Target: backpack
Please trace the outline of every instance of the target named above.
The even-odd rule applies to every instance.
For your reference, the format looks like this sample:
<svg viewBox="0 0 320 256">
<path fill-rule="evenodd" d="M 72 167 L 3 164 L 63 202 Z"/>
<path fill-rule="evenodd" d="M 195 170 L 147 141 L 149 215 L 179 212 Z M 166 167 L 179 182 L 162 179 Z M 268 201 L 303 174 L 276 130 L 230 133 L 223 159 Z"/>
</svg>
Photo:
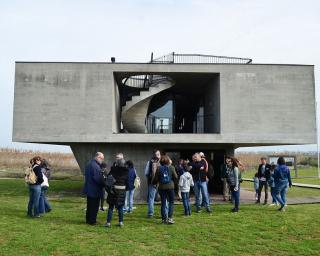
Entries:
<svg viewBox="0 0 320 256">
<path fill-rule="evenodd" d="M 37 177 L 33 169 L 33 167 L 28 167 L 25 171 L 25 180 L 26 184 L 27 184 L 31 185 L 36 183 L 37 181 Z"/>
<path fill-rule="evenodd" d="M 116 181 L 114 177 L 111 174 L 107 176 L 105 182 L 106 186 L 105 188 L 109 195 L 110 194 L 114 194 L 114 185 Z"/>
<path fill-rule="evenodd" d="M 164 165 L 165 166 L 160 166 L 159 173 L 159 180 L 160 184 L 169 184 L 171 181 L 170 171 L 168 166 Z"/>
</svg>

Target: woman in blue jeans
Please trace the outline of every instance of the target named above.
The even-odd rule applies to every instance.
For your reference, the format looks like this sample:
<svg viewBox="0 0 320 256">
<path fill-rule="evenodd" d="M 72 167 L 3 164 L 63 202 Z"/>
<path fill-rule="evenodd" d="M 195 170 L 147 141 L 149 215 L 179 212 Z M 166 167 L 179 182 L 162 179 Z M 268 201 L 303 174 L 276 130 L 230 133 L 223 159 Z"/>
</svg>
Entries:
<svg viewBox="0 0 320 256">
<path fill-rule="evenodd" d="M 228 183 L 230 192 L 231 192 L 232 198 L 234 201 L 234 207 L 231 211 L 235 213 L 239 211 L 240 197 L 240 184 L 239 180 L 240 175 L 239 173 L 238 162 L 239 162 L 236 158 L 232 157 L 227 157 L 226 160 L 226 164 L 227 164 L 226 168 L 226 172 L 227 182 Z"/>
<path fill-rule="evenodd" d="M 36 217 L 36 218 L 40 217 L 39 210 L 39 203 L 41 192 L 41 184 L 43 181 L 43 176 L 42 174 L 40 164 L 41 166 L 41 157 L 37 156 L 30 160 L 30 161 L 34 174 L 35 172 L 36 179 L 36 183 L 33 184 L 29 184 L 29 198 L 27 215 L 30 217 Z"/>
<path fill-rule="evenodd" d="M 290 173 L 290 169 L 286 166 L 285 160 L 283 157 L 279 157 L 277 164 L 278 164 L 274 172 L 275 191 L 275 195 L 277 200 L 280 204 L 282 206 L 277 210 L 282 211 L 286 210 L 285 209 L 286 203 L 286 194 L 288 190 L 288 184 L 291 188 L 292 185 Z"/>
<path fill-rule="evenodd" d="M 157 169 L 154 177 L 151 184 L 157 185 L 161 199 L 161 215 L 163 224 L 174 224 L 173 216 L 175 191 L 174 190 L 174 184 L 178 181 L 178 177 L 176 173 L 175 169 L 171 164 L 171 160 L 168 155 L 163 155 L 160 159 L 160 165 Z M 167 209 L 167 201 L 168 203 L 168 212 Z"/>
</svg>

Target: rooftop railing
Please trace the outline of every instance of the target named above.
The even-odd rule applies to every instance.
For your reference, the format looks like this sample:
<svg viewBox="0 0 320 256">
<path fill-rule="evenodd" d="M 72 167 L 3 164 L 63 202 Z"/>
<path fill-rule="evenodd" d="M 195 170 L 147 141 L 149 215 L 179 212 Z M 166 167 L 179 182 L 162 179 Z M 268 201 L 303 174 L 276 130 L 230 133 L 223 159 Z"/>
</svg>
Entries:
<svg viewBox="0 0 320 256">
<path fill-rule="evenodd" d="M 202 64 L 220 64 L 218 63 L 225 64 L 251 64 L 253 59 L 247 58 L 232 57 L 224 56 L 207 55 L 201 54 L 181 54 L 173 52 L 155 59 L 151 58 L 151 63 L 168 63 L 166 64 L 175 63 L 179 63 Z"/>
</svg>

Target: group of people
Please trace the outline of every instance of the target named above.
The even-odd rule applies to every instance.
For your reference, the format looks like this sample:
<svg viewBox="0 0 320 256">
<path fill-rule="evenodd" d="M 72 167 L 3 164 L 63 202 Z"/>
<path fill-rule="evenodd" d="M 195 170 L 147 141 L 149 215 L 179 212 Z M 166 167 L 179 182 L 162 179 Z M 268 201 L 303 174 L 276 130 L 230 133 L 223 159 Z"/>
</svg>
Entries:
<svg viewBox="0 0 320 256">
<path fill-rule="evenodd" d="M 190 202 L 190 192 L 192 188 L 195 198 L 195 207 L 197 213 L 201 212 L 203 206 L 209 214 L 212 210 L 208 189 L 209 175 L 208 176 L 209 165 L 203 153 L 199 152 L 194 153 L 191 160 L 181 159 L 176 167 L 167 154 L 161 154 L 160 150 L 154 150 L 151 159 L 147 162 L 144 173 L 147 179 L 148 189 L 147 201 L 148 205 L 147 218 L 152 218 L 154 214 L 154 205 L 158 194 L 161 200 L 161 216 L 163 224 L 174 224 L 173 214 L 174 214 L 175 189 L 178 188 L 178 194 L 183 204 L 185 216 L 190 216 L 192 212 Z M 124 213 L 131 213 L 134 209 L 133 204 L 134 190 L 140 187 L 140 181 L 132 160 L 125 161 L 123 153 L 117 153 L 114 162 L 109 169 L 105 163 L 103 153 L 97 152 L 94 157 L 85 167 L 85 175 L 84 192 L 87 196 L 86 215 L 86 224 L 95 225 L 99 208 L 104 211 L 103 204 L 105 200 L 105 193 L 107 193 L 106 201 L 109 205 L 105 227 L 110 228 L 114 210 L 118 211 L 119 223 L 120 228 L 124 226 Z M 262 189 L 265 189 L 265 205 L 268 200 L 268 188 L 271 187 L 272 205 L 281 204 L 279 210 L 284 211 L 286 204 L 286 195 L 288 187 L 292 185 L 289 168 L 285 164 L 285 159 L 280 157 L 276 165 L 267 164 L 267 159 L 263 157 L 254 178 L 254 184 L 256 191 L 256 203 L 260 203 Z M 36 156 L 30 160 L 30 166 L 26 172 L 25 180 L 29 187 L 28 217 L 39 217 L 52 209 L 46 195 L 49 185 L 51 170 L 46 160 Z M 222 166 L 220 175 L 223 185 L 223 194 L 225 202 L 228 198 L 235 204 L 231 211 L 235 213 L 239 211 L 240 199 L 240 185 L 242 181 L 241 174 L 244 169 L 243 165 L 236 157 L 227 156 Z"/>
<path fill-rule="evenodd" d="M 28 186 L 29 190 L 29 200 L 27 209 L 27 216 L 32 217 L 38 218 L 51 211 L 52 209 L 50 204 L 46 196 L 49 186 L 49 181 L 51 174 L 51 169 L 47 161 L 39 156 L 36 156 L 30 160 L 30 165 L 27 169 L 25 173 L 25 181 Z"/>
<path fill-rule="evenodd" d="M 114 209 L 118 210 L 119 222 L 119 226 L 123 227 L 123 216 L 124 212 L 131 213 L 133 210 L 133 197 L 135 188 L 140 187 L 140 182 L 133 164 L 132 161 L 125 161 L 122 153 L 116 154 L 116 158 L 109 172 L 106 164 L 104 161 L 104 154 L 100 152 L 97 152 L 94 158 L 85 166 L 85 177 L 84 192 L 87 196 L 86 219 L 86 223 L 90 225 L 95 225 L 97 216 L 99 209 L 104 210 L 101 206 L 101 201 L 103 201 L 105 196 L 105 192 L 107 192 L 107 202 L 109 205 L 105 227 L 110 227 Z"/>
<path fill-rule="evenodd" d="M 166 154 L 161 154 L 160 150 L 154 150 L 151 158 L 147 163 L 145 169 L 145 175 L 147 179 L 148 187 L 148 193 L 147 198 L 148 208 L 147 217 L 151 219 L 154 215 L 154 207 L 157 196 L 159 194 L 161 203 L 160 211 L 163 224 L 174 224 L 173 213 L 174 215 L 175 188 L 178 188 L 178 193 L 182 201 L 184 208 L 184 214 L 189 217 L 192 212 L 190 202 L 190 192 L 192 188 L 195 195 L 195 205 L 197 213 L 201 212 L 203 206 L 208 213 L 212 212 L 208 188 L 208 176 L 209 165 L 203 153 L 199 152 L 194 153 L 190 162 L 188 159 L 181 159 L 178 165 L 174 166 L 170 157 Z M 94 158 L 85 166 L 85 179 L 84 192 L 87 196 L 86 219 L 86 223 L 95 226 L 100 204 L 106 190 L 107 193 L 107 202 L 109 205 L 105 227 L 110 228 L 114 209 L 118 211 L 119 222 L 118 226 L 123 227 L 124 213 L 131 213 L 133 209 L 133 199 L 134 191 L 140 183 L 140 178 L 138 177 L 132 161 L 125 161 L 122 153 L 117 153 L 116 158 L 109 171 L 107 171 L 103 153 L 97 152 Z M 224 167 L 225 172 L 223 177 L 225 178 L 234 202 L 234 207 L 231 212 L 239 212 L 240 187 L 241 177 L 239 167 L 240 161 L 233 157 L 227 157 Z"/>
<path fill-rule="evenodd" d="M 292 186 L 292 183 L 290 173 L 290 169 L 286 165 L 284 157 L 279 157 L 277 161 L 277 165 L 273 164 L 268 164 L 266 157 L 261 157 L 261 163 L 258 168 L 258 171 L 253 178 L 254 182 L 254 186 L 256 193 L 256 203 L 260 205 L 261 195 L 262 189 L 264 189 L 265 195 L 264 200 L 264 204 L 268 204 L 268 191 L 270 186 L 270 190 L 272 198 L 272 202 L 270 206 L 281 204 L 280 205 L 279 211 L 284 211 L 286 206 L 286 195 L 288 188 Z"/>
</svg>

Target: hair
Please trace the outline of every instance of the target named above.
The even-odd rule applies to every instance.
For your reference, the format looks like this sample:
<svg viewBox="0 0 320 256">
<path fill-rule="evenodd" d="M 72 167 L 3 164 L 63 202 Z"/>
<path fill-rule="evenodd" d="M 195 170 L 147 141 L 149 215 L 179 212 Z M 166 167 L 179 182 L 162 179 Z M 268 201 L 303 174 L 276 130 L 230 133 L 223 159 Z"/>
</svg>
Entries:
<svg viewBox="0 0 320 256">
<path fill-rule="evenodd" d="M 228 155 L 224 158 L 227 159 L 231 159 L 231 156 Z"/>
<path fill-rule="evenodd" d="M 279 157 L 277 161 L 277 164 L 280 165 L 285 165 L 286 163 L 284 157 Z"/>
<path fill-rule="evenodd" d="M 171 161 L 170 157 L 167 155 L 162 155 L 160 159 L 160 164 L 163 165 L 170 165 Z"/>
<path fill-rule="evenodd" d="M 100 156 L 100 155 L 104 155 L 103 154 L 102 152 L 96 152 L 95 157 L 96 158 Z"/>
<path fill-rule="evenodd" d="M 156 152 L 160 152 L 161 155 L 161 151 L 158 149 L 154 149 L 152 153 L 152 158 L 156 158 Z"/>
<path fill-rule="evenodd" d="M 261 157 L 260 160 L 267 160 L 267 158 L 265 157 Z"/>
<path fill-rule="evenodd" d="M 34 163 L 35 165 L 36 161 L 41 161 L 42 160 L 40 156 L 36 156 L 32 158 L 33 165 Z"/>
<path fill-rule="evenodd" d="M 234 167 L 238 167 L 238 163 L 239 163 L 238 159 L 234 157 L 230 157 L 230 158 L 232 162 L 232 166 Z"/>
<path fill-rule="evenodd" d="M 255 177 L 258 177 L 258 172 L 256 172 L 255 175 Z"/>
<path fill-rule="evenodd" d="M 127 160 L 129 161 L 126 161 L 126 166 L 127 164 L 128 168 L 134 168 L 134 165 L 132 161 L 131 160 Z"/>
<path fill-rule="evenodd" d="M 41 166 L 45 168 L 49 167 L 49 164 L 47 160 L 46 159 L 42 159 L 41 164 Z"/>
<path fill-rule="evenodd" d="M 106 162 L 102 162 L 100 166 L 101 166 L 102 170 L 103 169 L 107 168 L 107 166 Z"/>
<path fill-rule="evenodd" d="M 118 156 L 122 158 L 124 158 L 124 157 L 123 153 L 119 152 L 115 154 L 117 155 L 115 156 Z"/>
</svg>

